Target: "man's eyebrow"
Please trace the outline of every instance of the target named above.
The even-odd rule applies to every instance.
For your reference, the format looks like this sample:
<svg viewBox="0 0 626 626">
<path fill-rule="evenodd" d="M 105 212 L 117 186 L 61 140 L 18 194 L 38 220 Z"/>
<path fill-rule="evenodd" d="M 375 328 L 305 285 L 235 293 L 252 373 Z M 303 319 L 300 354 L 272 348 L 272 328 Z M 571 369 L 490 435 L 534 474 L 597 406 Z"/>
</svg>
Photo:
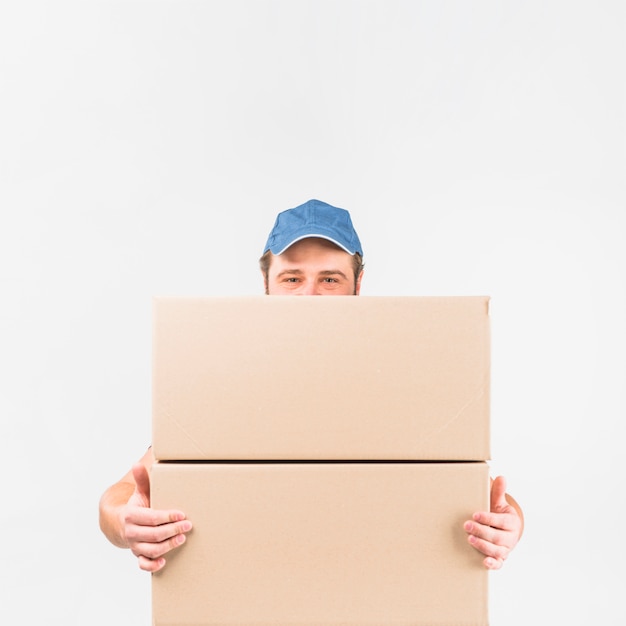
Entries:
<svg viewBox="0 0 626 626">
<path fill-rule="evenodd" d="M 290 274 L 294 274 L 303 275 L 303 271 L 298 269 L 287 269 L 282 271 L 277 274 L 277 278 L 279 278 L 285 275 Z"/>
<path fill-rule="evenodd" d="M 345 279 L 347 279 L 347 276 L 341 271 L 337 269 L 338 270 L 326 270 L 319 272 L 319 275 L 326 276 L 339 275 Z"/>
<path fill-rule="evenodd" d="M 334 276 L 338 275 L 347 280 L 347 276 L 342 271 L 337 269 L 331 270 L 325 270 L 318 272 L 318 275 L 323 276 Z M 286 269 L 282 271 L 277 274 L 277 278 L 287 275 L 304 275 L 303 271 L 294 267 L 293 269 Z"/>
</svg>

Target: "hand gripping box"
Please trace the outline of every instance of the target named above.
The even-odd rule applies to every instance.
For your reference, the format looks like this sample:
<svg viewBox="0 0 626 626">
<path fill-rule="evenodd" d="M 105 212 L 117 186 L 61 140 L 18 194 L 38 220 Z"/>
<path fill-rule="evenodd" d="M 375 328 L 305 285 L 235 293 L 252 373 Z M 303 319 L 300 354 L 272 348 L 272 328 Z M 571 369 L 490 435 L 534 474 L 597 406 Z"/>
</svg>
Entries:
<svg viewBox="0 0 626 626">
<path fill-rule="evenodd" d="M 168 554 L 166 568 L 152 576 L 153 626 L 408 626 L 487 626 L 487 573 L 481 555 L 468 544 L 462 524 L 474 511 L 488 508 L 488 468 L 485 462 L 462 463 L 366 462 L 337 463 L 223 462 L 185 463 L 159 462 L 152 467 L 152 504 L 158 508 L 182 508 L 194 525 L 185 544 Z"/>
<path fill-rule="evenodd" d="M 200 298 L 158 298 L 154 300 L 153 351 L 153 449 L 157 460 L 489 460 L 490 340 L 488 297 L 411 297 L 339 296 L 333 297 L 253 296 Z"/>
</svg>

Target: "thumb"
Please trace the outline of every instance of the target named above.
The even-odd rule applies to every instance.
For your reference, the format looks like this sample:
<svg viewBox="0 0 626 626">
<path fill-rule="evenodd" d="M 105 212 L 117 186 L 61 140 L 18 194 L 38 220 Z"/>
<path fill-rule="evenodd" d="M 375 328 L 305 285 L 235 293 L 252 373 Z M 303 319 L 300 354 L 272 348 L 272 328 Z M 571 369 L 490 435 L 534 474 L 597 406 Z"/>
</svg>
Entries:
<svg viewBox="0 0 626 626">
<path fill-rule="evenodd" d="M 136 495 L 144 507 L 150 507 L 150 481 L 148 471 L 144 465 L 138 462 L 139 463 L 134 464 L 132 468 L 133 477 L 136 484 Z"/>
<path fill-rule="evenodd" d="M 490 508 L 491 512 L 496 512 L 494 513 L 502 512 L 508 505 L 505 495 L 506 491 L 506 479 L 502 476 L 498 476 L 493 482 L 491 487 Z"/>
</svg>

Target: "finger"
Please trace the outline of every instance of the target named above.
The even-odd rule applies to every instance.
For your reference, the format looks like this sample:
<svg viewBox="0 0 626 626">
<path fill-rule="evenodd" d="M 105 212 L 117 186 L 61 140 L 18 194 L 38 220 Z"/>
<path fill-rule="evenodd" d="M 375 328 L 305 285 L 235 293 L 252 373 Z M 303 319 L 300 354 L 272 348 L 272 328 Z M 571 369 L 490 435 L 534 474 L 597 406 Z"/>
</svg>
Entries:
<svg viewBox="0 0 626 626">
<path fill-rule="evenodd" d="M 146 507 L 150 507 L 150 484 L 148 471 L 142 463 L 138 462 L 133 465 L 132 470 L 133 475 L 136 485 L 136 492 Z"/>
<path fill-rule="evenodd" d="M 138 556 L 138 564 L 141 569 L 152 573 L 156 572 L 160 570 L 165 566 L 166 562 L 165 558 L 152 559 L 142 556 Z"/>
<path fill-rule="evenodd" d="M 179 529 L 186 528 L 181 532 L 186 532 L 191 529 L 191 522 L 187 520 L 184 512 L 177 510 L 157 509 L 147 508 L 139 506 L 129 506 L 125 511 L 124 518 L 125 524 L 149 527 L 157 527 L 164 526 L 169 524 L 178 523 Z"/>
<path fill-rule="evenodd" d="M 473 514 L 472 519 L 476 524 L 476 528 L 479 525 L 505 531 L 513 531 L 518 530 L 519 524 L 517 516 L 510 513 L 497 513 L 482 511 Z"/>
<path fill-rule="evenodd" d="M 498 521 L 496 526 L 488 524 L 477 523 L 473 520 L 467 520 L 464 525 L 464 529 L 470 537 L 474 537 L 477 541 L 468 538 L 472 544 L 486 554 L 490 554 L 495 550 L 494 554 L 499 557 L 503 555 L 507 555 L 516 544 L 517 531 L 515 527 L 508 529 L 501 527 L 506 525 L 502 521 Z M 509 517 L 504 515 L 498 515 L 497 518 L 504 518 Z M 484 545 L 489 543 L 489 548 Z M 484 546 L 487 551 L 483 550 Z"/>
<path fill-rule="evenodd" d="M 473 522 L 469 521 L 465 523 L 464 528 L 469 535 L 477 539 L 493 544 L 504 545 L 504 532 L 486 525 L 473 523 Z"/>
<path fill-rule="evenodd" d="M 492 557 L 486 557 L 483 561 L 484 566 L 488 569 L 493 570 L 497 570 L 502 567 L 504 563 L 504 559 L 496 559 Z"/>
<path fill-rule="evenodd" d="M 151 542 L 136 543 L 131 548 L 132 553 L 138 557 L 144 557 L 153 560 L 158 559 L 172 550 L 182 545 L 186 540 L 186 536 L 183 534 L 178 534 L 165 541 L 157 543 Z"/>
<path fill-rule="evenodd" d="M 132 543 L 148 542 L 149 543 L 160 543 L 178 535 L 183 535 L 192 529 L 192 525 L 190 521 L 184 519 L 175 523 L 152 523 L 159 518 L 148 514 L 149 520 L 142 520 L 140 515 L 126 521 L 126 536 L 128 541 Z M 162 511 L 155 511 L 154 513 L 160 514 L 168 512 Z M 145 511 L 151 511 L 149 508 Z"/>
<path fill-rule="evenodd" d="M 487 557 L 491 557 L 491 559 L 504 561 L 507 557 L 510 551 L 507 547 L 501 545 L 497 545 L 487 540 L 481 538 L 475 535 L 468 535 L 468 542 L 476 549 Z M 494 568 L 497 564 L 492 561 L 487 561 L 485 558 L 484 564 L 489 567 Z"/>
<path fill-rule="evenodd" d="M 506 491 L 506 479 L 502 476 L 498 476 L 493 482 L 491 487 L 490 504 L 490 510 L 493 512 L 501 512 L 504 508 L 508 506 L 505 495 Z"/>
</svg>

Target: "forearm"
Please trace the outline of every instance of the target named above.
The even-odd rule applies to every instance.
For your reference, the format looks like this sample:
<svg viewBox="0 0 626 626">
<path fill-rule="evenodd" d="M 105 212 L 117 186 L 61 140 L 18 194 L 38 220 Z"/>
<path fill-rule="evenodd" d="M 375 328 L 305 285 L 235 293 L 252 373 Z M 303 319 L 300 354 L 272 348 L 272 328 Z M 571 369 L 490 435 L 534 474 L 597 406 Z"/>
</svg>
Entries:
<svg viewBox="0 0 626 626">
<path fill-rule="evenodd" d="M 128 547 L 123 530 L 123 525 L 120 514 L 121 507 L 125 506 L 135 489 L 134 484 L 124 481 L 120 481 L 107 489 L 102 496 L 99 503 L 99 521 L 101 530 L 110 542 L 119 547 L 124 548 Z"/>
</svg>

